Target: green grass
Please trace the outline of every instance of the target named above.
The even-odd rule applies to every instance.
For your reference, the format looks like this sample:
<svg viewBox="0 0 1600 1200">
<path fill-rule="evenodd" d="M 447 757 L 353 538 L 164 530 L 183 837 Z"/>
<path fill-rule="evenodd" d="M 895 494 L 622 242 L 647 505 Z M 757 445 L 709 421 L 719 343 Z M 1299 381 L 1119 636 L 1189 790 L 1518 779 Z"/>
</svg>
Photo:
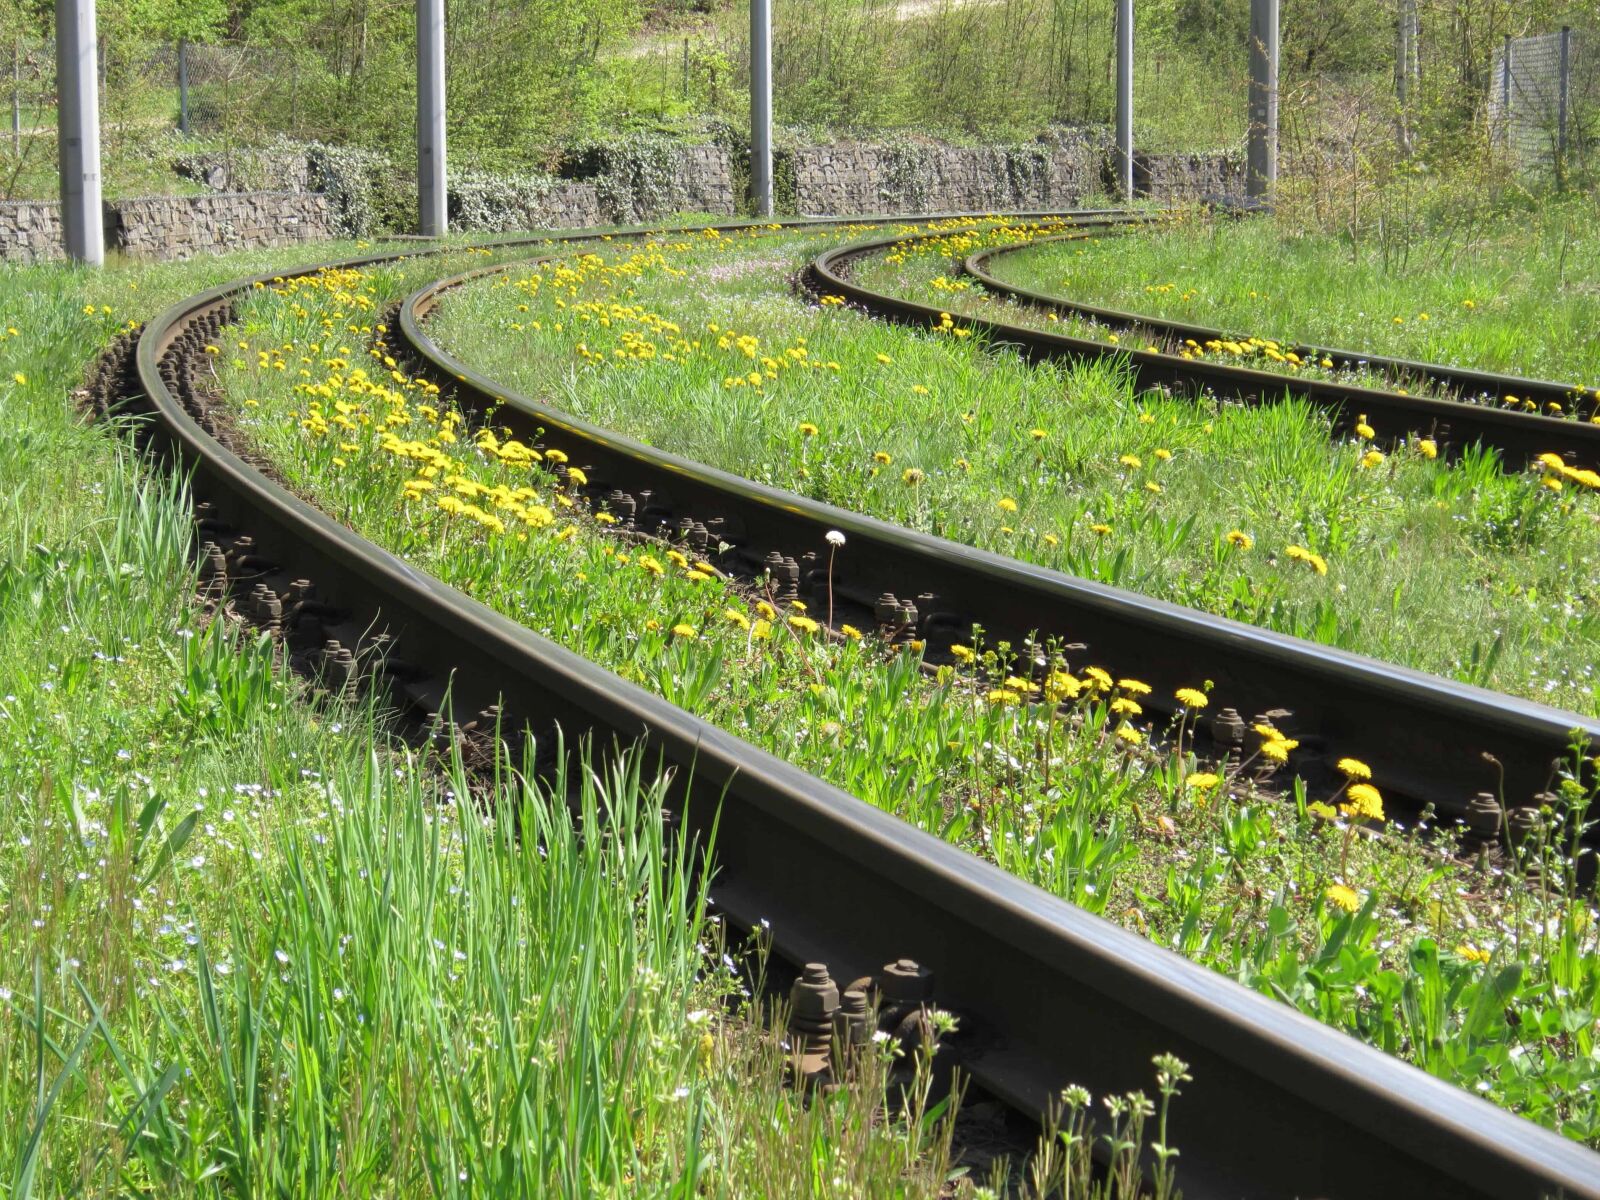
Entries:
<svg viewBox="0 0 1600 1200">
<path fill-rule="evenodd" d="M 1600 213 L 1591 197 L 1506 220 L 1486 219 L 1422 233 L 1361 240 L 1288 231 L 1268 220 L 1220 221 L 1195 216 L 1168 227 L 1121 238 L 1039 246 L 995 259 L 994 273 L 1007 282 L 1110 308 L 1185 321 L 1286 343 L 1302 342 L 1600 388 L 1600 347 L 1592 333 L 1600 324 Z"/>
<path fill-rule="evenodd" d="M 1272 735 L 1253 740 L 1245 762 L 1197 763 L 1180 726 L 1156 730 L 1140 712 L 1138 681 L 1099 686 L 1089 660 L 1063 664 L 1055 647 L 974 646 L 929 677 L 917 644 L 820 634 L 813 613 L 771 606 L 674 549 L 619 540 L 607 512 L 588 512 L 567 462 L 537 455 L 493 426 L 475 430 L 433 390 L 363 349 L 381 305 L 441 272 L 435 263 L 334 274 L 254 295 L 215 346 L 215 370 L 243 428 L 303 495 L 421 568 L 664 697 L 1033 882 L 1514 1109 L 1592 1142 L 1597 1134 L 1588 1043 L 1504 1017 L 1507 1005 L 1580 1014 L 1600 1004 L 1588 893 L 1569 876 L 1546 893 L 1527 889 L 1514 861 L 1452 856 L 1453 833 L 1421 828 L 1365 837 L 1344 793 L 1310 795 L 1293 781 L 1291 748 Z M 749 456 L 718 450 L 723 466 L 871 508 L 884 496 L 910 502 L 916 523 L 1009 546 L 1046 547 L 1043 537 L 1001 532 L 1013 497 L 1024 515 L 1054 482 L 1028 426 L 1002 411 L 1030 386 L 1028 374 L 953 335 L 888 330 L 836 309 L 809 310 L 774 282 L 823 238 L 758 232 L 727 238 L 701 234 L 638 251 L 627 247 L 486 283 L 444 302 L 443 331 L 453 343 L 471 335 L 476 360 L 560 402 L 695 452 L 719 436 Z M 963 497 L 954 472 L 907 485 L 892 451 L 945 424 L 962 442 L 982 491 L 972 519 L 940 511 Z M 1560 857 L 1590 798 L 1573 784 L 1526 855 Z M 951 398 L 966 386 L 1002 410 L 966 423 Z M 1144 427 L 1116 376 L 1097 379 L 1098 398 L 1124 397 L 1126 429 Z M 1301 412 L 1303 454 L 1328 454 L 1325 438 Z M 1292 766 L 1262 789 L 1272 745 Z M 1551 928 L 1582 952 L 1546 954 Z M 797 425 L 812 415 L 829 431 L 809 438 Z M 1059 411 L 1044 446 L 1070 433 Z M 1039 686 L 1078 702 L 1058 711 Z M 985 456 L 998 444 L 1009 456 L 1000 470 Z M 933 400 L 917 396 L 911 380 L 927 380 Z"/>
<path fill-rule="evenodd" d="M 278 251 L 178 266 L 10 271 L 0 278 L 0 305 L 15 331 L 0 347 L 0 904 L 0 1194 L 325 1195 L 924 1195 L 947 1171 L 949 1128 L 929 1106 L 888 1117 L 881 1060 L 829 1101 L 808 1105 L 780 1084 L 785 1064 L 703 910 L 706 885 L 687 849 L 662 845 L 661 785 L 630 757 L 540 788 L 509 772 L 497 782 L 467 779 L 451 761 L 414 761 L 370 709 L 310 699 L 268 642 L 237 631 L 198 606 L 185 489 L 133 455 L 122 427 L 79 420 L 69 398 L 89 358 L 123 325 L 209 284 L 282 261 Z"/>
</svg>

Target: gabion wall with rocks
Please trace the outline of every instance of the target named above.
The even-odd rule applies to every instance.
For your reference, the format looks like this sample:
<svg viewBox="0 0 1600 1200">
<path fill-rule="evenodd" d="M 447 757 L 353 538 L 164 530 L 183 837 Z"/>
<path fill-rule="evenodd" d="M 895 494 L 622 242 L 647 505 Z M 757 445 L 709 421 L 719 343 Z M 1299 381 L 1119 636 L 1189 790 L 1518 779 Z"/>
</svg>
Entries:
<svg viewBox="0 0 1600 1200">
<path fill-rule="evenodd" d="M 1245 161 L 1242 152 L 1199 154 L 1174 153 L 1155 155 L 1136 153 L 1134 166 L 1135 188 L 1138 193 L 1158 201 L 1169 202 L 1228 197 L 1237 198 L 1243 194 L 1245 182 Z"/>
<path fill-rule="evenodd" d="M 143 258 L 181 258 L 224 249 L 277 246 L 403 230 L 415 207 L 414 182 L 386 155 L 309 143 L 186 156 L 173 165 L 178 174 L 210 187 L 263 189 L 107 202 L 107 246 Z M 1068 130 L 1013 146 L 956 146 L 930 141 L 854 142 L 791 145 L 780 151 L 775 164 L 779 209 L 813 215 L 1063 208 L 1111 191 L 1113 178 L 1110 141 L 1102 130 Z M 723 144 L 685 144 L 643 135 L 575 148 L 561 167 L 562 175 L 459 172 L 451 180 L 448 218 L 457 231 L 501 232 L 647 222 L 681 211 L 734 216 L 748 175 L 748 162 Z M 1243 190 L 1242 154 L 1138 154 L 1134 178 L 1138 192 L 1165 203 L 1236 195 Z M 53 202 L 0 203 L 0 262 L 35 262 L 63 257 L 58 208 Z"/>
<path fill-rule="evenodd" d="M 1069 136 L 1014 146 L 961 147 L 932 143 L 844 143 L 798 147 L 787 152 L 792 164 L 795 210 L 806 215 L 852 215 L 893 212 L 978 211 L 1069 206 L 1104 188 L 1105 139 L 1087 136 Z"/>
<path fill-rule="evenodd" d="M 327 240 L 334 236 L 327 198 L 317 193 L 262 192 L 112 200 L 102 210 L 107 248 L 141 258 L 170 260 L 230 249 L 281 246 Z M 0 260 L 11 263 L 30 263 L 64 258 L 59 206 L 53 202 L 0 203 Z"/>
<path fill-rule="evenodd" d="M 53 202 L 20 201 L 0 203 L 0 261 L 23 264 L 61 259 L 64 255 L 59 206 Z"/>
<path fill-rule="evenodd" d="M 181 259 L 221 250 L 280 246 L 326 240 L 333 236 L 328 203 L 323 195 L 304 192 L 255 192 L 183 197 L 161 197 L 115 201 L 107 205 L 107 245 L 135 257 L 157 259 Z"/>
</svg>

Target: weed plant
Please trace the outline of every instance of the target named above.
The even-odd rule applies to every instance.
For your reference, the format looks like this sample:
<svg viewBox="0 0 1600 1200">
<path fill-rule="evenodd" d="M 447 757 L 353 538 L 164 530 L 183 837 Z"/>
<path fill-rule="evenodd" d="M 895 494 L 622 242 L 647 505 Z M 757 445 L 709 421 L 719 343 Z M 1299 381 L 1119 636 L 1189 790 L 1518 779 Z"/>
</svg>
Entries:
<svg viewBox="0 0 1600 1200">
<path fill-rule="evenodd" d="M 431 384 L 408 376 L 383 342 L 382 305 L 439 271 L 406 266 L 332 272 L 260 290 L 210 348 L 219 389 L 246 433 L 306 497 L 421 568 L 632 681 L 1033 882 L 1515 1110 L 1592 1143 L 1599 1137 L 1592 1030 L 1600 995 L 1591 893 L 1576 880 L 1577 841 L 1592 795 L 1565 779 L 1530 840 L 1476 857 L 1460 852 L 1457 831 L 1387 823 L 1381 788 L 1350 746 L 1343 787 L 1313 795 L 1293 775 L 1294 738 L 1262 724 L 1241 761 L 1197 762 L 1187 734 L 1210 701 L 1204 679 L 1176 696 L 1184 710 L 1172 727 L 1155 728 L 1140 703 L 1150 689 L 1107 664 L 1069 660 L 1053 645 L 989 645 L 978 630 L 932 672 L 922 645 L 845 627 L 828 637 L 820 613 L 736 586 L 684 546 L 620 538 L 617 515 L 587 506 L 581 467 L 554 448 L 526 445 L 492 421 L 476 427 Z M 981 529 L 999 545 L 1049 546 L 1024 524 L 1062 478 L 1049 465 L 1060 444 L 1094 445 L 1058 408 L 1041 438 L 1005 408 L 1020 393 L 1043 408 L 1061 373 L 1030 374 L 949 331 L 922 334 L 879 328 L 833 306 L 811 309 L 773 289 L 772 277 L 818 241 L 756 231 L 614 248 L 491 281 L 445 303 L 446 336 L 494 353 L 492 368 L 601 419 L 633 401 L 634 428 L 693 452 L 714 437 L 748 452 L 710 456 L 745 473 L 874 506 L 879 496 L 907 497 L 919 522 L 946 533 Z M 1124 408 L 1122 430 L 1176 445 L 1177 403 L 1132 397 L 1112 373 L 1093 385 Z M 900 452 L 931 427 L 959 440 L 971 473 Z M 1279 434 L 1299 423 L 1302 453 L 1355 458 L 1302 413 L 1273 413 Z M 1249 430 L 1253 413 L 1186 415 L 1194 446 L 1203 420 Z M 936 498 L 977 495 L 962 517 L 939 514 Z M 1135 471 L 1140 502 L 1171 454 Z M 1483 465 L 1482 479 L 1541 498 L 1529 479 L 1502 480 Z M 693 320 L 657 302 L 660 290 L 700 312 Z M 991 408 L 967 421 L 955 396 Z M 850 544 L 817 546 L 848 566 Z M 1312 560 L 1283 568 L 1324 580 Z"/>
</svg>

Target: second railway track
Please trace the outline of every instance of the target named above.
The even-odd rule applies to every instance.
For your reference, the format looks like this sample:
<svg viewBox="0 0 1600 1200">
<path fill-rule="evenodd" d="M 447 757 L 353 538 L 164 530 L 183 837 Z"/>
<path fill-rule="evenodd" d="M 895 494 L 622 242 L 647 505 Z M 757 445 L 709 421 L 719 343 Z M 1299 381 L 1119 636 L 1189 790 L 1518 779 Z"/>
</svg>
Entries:
<svg viewBox="0 0 1600 1200">
<path fill-rule="evenodd" d="M 1196 358 L 1149 349 L 1132 349 L 976 314 L 961 313 L 960 322 L 985 335 L 993 345 L 1012 347 L 1031 360 L 1126 358 L 1139 388 L 1162 387 L 1181 395 L 1214 395 L 1222 399 L 1260 405 L 1292 396 L 1327 414 L 1335 433 L 1349 435 L 1364 416 L 1380 442 L 1430 436 L 1447 456 L 1475 444 L 1499 450 L 1508 469 L 1520 469 L 1541 454 L 1556 453 L 1577 469 L 1600 470 L 1600 425 L 1587 420 L 1520 411 L 1502 406 L 1506 396 L 1569 408 L 1585 402 L 1586 389 L 1576 385 L 1540 381 L 1307 345 L 1297 349 L 1331 357 L 1338 368 L 1360 367 L 1391 376 L 1394 386 L 1382 388 Z M 879 237 L 819 254 L 810 267 L 813 287 L 839 296 L 882 319 L 926 327 L 939 322 L 945 310 L 863 285 L 853 278 L 852 267 L 860 261 L 940 236 L 936 233 Z M 1232 337 L 1223 331 L 1107 309 L 1007 284 L 987 269 L 996 256 L 1050 239 L 1035 239 L 1013 246 L 986 248 L 966 256 L 960 269 L 990 292 L 1025 308 L 1079 316 L 1114 328 L 1142 331 L 1177 342 Z M 1402 382 L 1436 387 L 1454 398 L 1415 395 L 1399 390 Z M 1110 224 L 1087 235 L 1122 232 Z M 1083 237 L 1086 233 L 1063 232 L 1059 238 Z"/>
<path fill-rule="evenodd" d="M 703 834 L 716 822 L 717 904 L 746 927 L 769 922 L 776 951 L 792 962 L 825 961 L 843 979 L 905 956 L 932 970 L 934 999 L 963 1017 L 964 1067 L 984 1088 L 1035 1114 L 1067 1080 L 1110 1093 L 1142 1084 L 1152 1054 L 1173 1051 L 1193 1064 L 1179 1131 L 1184 1194 L 1192 1196 L 1600 1196 L 1595 1155 L 982 863 L 607 673 L 422 573 L 297 498 L 224 446 L 204 416 L 203 346 L 230 319 L 233 303 L 264 277 L 205 292 L 170 309 L 142 333 L 131 388 L 154 413 L 154 427 L 208 504 L 205 528 L 218 578 L 233 581 L 241 604 L 272 616 L 285 639 L 345 674 L 373 673 L 398 700 L 436 714 L 448 681 L 455 713 L 490 713 L 500 725 L 606 743 L 643 740 L 656 760 L 675 771 L 684 821 Z M 1456 744 L 1491 726 L 1533 751 L 1570 723 L 1565 715 L 1316 648 L 1285 651 L 1282 639 L 903 530 L 687 463 L 515 397 L 451 363 L 420 334 L 414 312 L 433 292 L 413 297 L 401 314 L 406 336 L 466 393 L 545 430 L 543 441 L 593 465 L 596 498 L 653 491 L 635 513 L 694 514 L 687 531 L 719 517 L 746 559 L 789 558 L 817 546 L 824 528 L 843 528 L 865 552 L 843 567 L 859 596 L 870 599 L 881 575 L 912 603 L 911 621 L 938 629 L 937 613 L 1014 621 L 1019 629 L 1070 617 L 1073 641 L 1096 640 L 1095 657 L 1192 652 L 1195 645 L 1245 664 L 1219 679 L 1249 706 L 1250 686 L 1283 696 L 1282 673 L 1297 670 L 1338 697 L 1403 703 L 1439 737 Z M 1331 732 L 1342 739 L 1382 733 L 1372 722 Z M 1339 717 L 1330 698 L 1301 717 Z"/>
</svg>

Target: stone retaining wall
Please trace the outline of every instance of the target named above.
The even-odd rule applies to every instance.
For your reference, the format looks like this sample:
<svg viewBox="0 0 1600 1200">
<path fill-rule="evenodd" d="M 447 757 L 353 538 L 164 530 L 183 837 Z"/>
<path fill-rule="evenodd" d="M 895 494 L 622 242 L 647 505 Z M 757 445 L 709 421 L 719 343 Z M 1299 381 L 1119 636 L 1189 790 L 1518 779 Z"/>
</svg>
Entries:
<svg viewBox="0 0 1600 1200">
<path fill-rule="evenodd" d="M 301 192 L 255 192 L 183 197 L 161 197 L 115 201 L 107 204 L 107 245 L 135 257 L 170 260 L 223 250 L 280 246 L 330 239 L 333 235 L 328 201 L 322 194 Z"/>
<path fill-rule="evenodd" d="M 974 211 L 1067 207 L 1104 188 L 1106 147 L 1103 136 L 1066 135 L 1048 141 L 1007 147 L 961 147 L 936 144 L 895 144 L 847 143 L 802 147 L 788 153 L 793 166 L 796 210 L 805 215 L 850 215 L 899 212 Z"/>
<path fill-rule="evenodd" d="M 802 146 L 781 151 L 776 166 L 780 205 L 808 215 L 1068 208 L 1111 190 L 1111 150 L 1103 131 L 1066 131 L 1016 146 L 961 147 L 932 142 L 851 142 Z M 729 216 L 736 212 L 735 180 L 741 167 L 722 145 L 676 145 L 657 139 L 590 146 L 564 165 L 565 178 L 463 174 L 450 201 L 454 229 L 487 232 L 645 222 L 683 211 Z M 210 184 L 265 180 L 282 189 L 112 201 L 105 206 L 107 246 L 141 258 L 175 259 L 227 249 L 290 245 L 333 238 L 338 228 L 329 195 L 311 191 L 305 152 L 275 148 L 226 156 L 192 156 L 178 170 Z M 1240 195 L 1244 187 L 1242 154 L 1138 154 L 1135 165 L 1135 185 L 1142 195 L 1168 202 Z M 58 206 L 52 202 L 0 202 L 0 262 L 24 263 L 63 258 Z"/>
<path fill-rule="evenodd" d="M 1174 202 L 1221 197 L 1240 198 L 1244 193 L 1245 171 L 1244 155 L 1238 152 L 1191 154 L 1176 153 L 1153 155 L 1136 153 L 1134 166 L 1135 188 L 1138 193 L 1159 201 Z"/>
<path fill-rule="evenodd" d="M 59 205 L 54 202 L 21 201 L 0 203 L 0 261 L 22 264 L 62 259 L 64 255 Z"/>
<path fill-rule="evenodd" d="M 141 258 L 170 260 L 229 249 L 281 246 L 327 240 L 333 236 L 328 203 L 321 194 L 268 192 L 113 200 L 104 204 L 103 221 L 107 248 Z M 19 264 L 64 258 L 59 206 L 53 202 L 0 203 L 0 261 Z"/>
</svg>

